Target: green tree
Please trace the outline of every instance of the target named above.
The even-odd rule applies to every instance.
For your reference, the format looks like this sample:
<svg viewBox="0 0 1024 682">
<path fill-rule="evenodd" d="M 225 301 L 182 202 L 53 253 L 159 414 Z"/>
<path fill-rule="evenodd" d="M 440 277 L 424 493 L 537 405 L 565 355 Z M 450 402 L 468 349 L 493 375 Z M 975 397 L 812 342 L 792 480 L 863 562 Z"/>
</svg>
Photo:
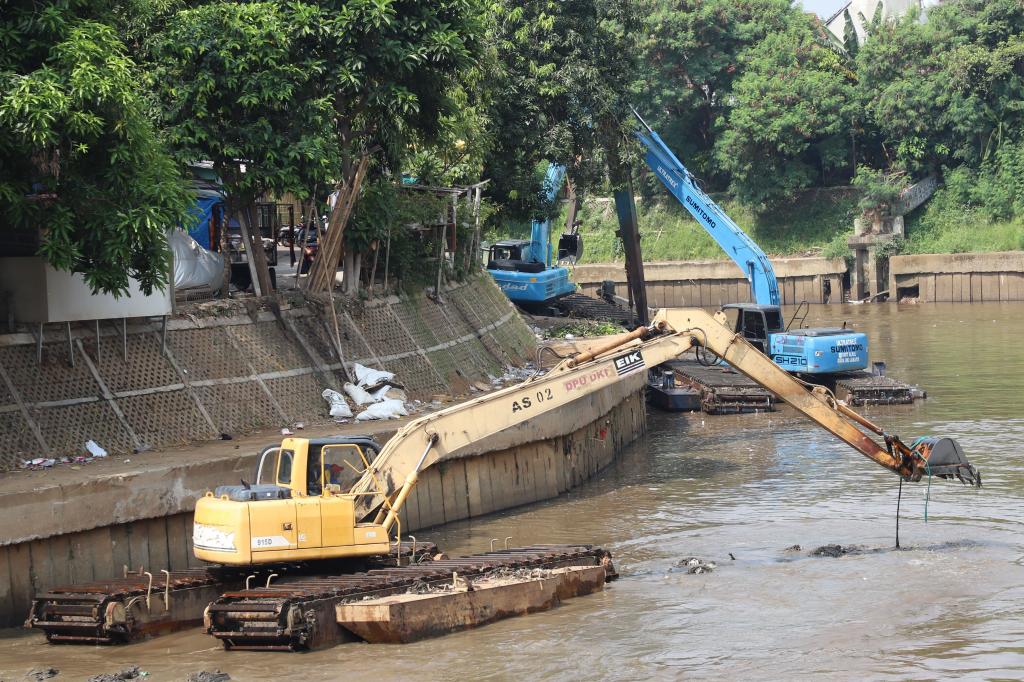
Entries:
<svg viewBox="0 0 1024 682">
<path fill-rule="evenodd" d="M 457 118 L 460 102 L 457 96 L 481 55 L 486 27 L 484 0 L 325 0 L 318 3 L 303 3 L 310 13 L 309 24 L 316 29 L 300 44 L 314 55 L 322 69 L 317 81 L 318 93 L 332 108 L 331 126 L 332 142 L 340 159 L 340 172 L 334 180 L 351 187 L 359 158 L 377 148 L 384 152 L 374 168 L 374 176 L 388 175 L 396 180 L 415 145 L 429 145 L 442 135 L 445 123 Z M 345 254 L 346 282 L 359 282 L 360 244 L 354 240 Z"/>
<path fill-rule="evenodd" d="M 330 104 L 316 95 L 313 83 L 323 72 L 319 59 L 298 47 L 312 30 L 308 23 L 312 14 L 302 6 L 263 2 L 242 3 L 215 2 L 175 13 L 152 43 L 153 74 L 165 125 L 182 161 L 209 160 L 223 184 L 229 216 L 237 216 L 250 230 L 254 227 L 250 211 L 257 199 L 267 193 L 279 194 L 290 191 L 305 197 L 315 183 L 337 176 L 338 168 L 329 138 Z M 258 266 L 261 288 L 266 288 L 261 246 L 255 246 L 256 235 L 245 247 Z"/>
<path fill-rule="evenodd" d="M 177 12 L 151 46 L 154 84 L 159 97 L 165 126 L 179 156 L 186 161 L 210 160 L 224 184 L 229 205 L 234 211 L 249 205 L 267 191 L 307 193 L 312 183 L 337 173 L 337 159 L 326 136 L 332 111 L 329 103 L 315 97 L 314 81 L 322 72 L 322 63 L 297 47 L 310 29 L 304 27 L 310 16 L 299 6 L 265 2 L 240 3 L 216 2 Z"/>
<path fill-rule="evenodd" d="M 811 24 L 807 19 L 793 22 L 786 31 L 770 35 L 745 53 L 740 76 L 733 90 L 734 105 L 716 146 L 716 157 L 722 168 L 731 174 L 731 189 L 741 201 L 756 206 L 768 206 L 790 199 L 797 190 L 826 182 L 830 172 L 843 165 L 847 157 L 847 137 L 853 112 L 854 95 L 852 78 L 841 57 L 817 41 Z"/>
<path fill-rule="evenodd" d="M 570 178 L 581 191 L 604 182 L 605 174 L 603 149 L 622 144 L 622 115 L 628 114 L 629 86 L 635 77 L 635 45 L 636 19 L 632 3 L 607 0 L 534 0 L 498 4 L 493 37 L 499 69 L 493 83 L 491 118 L 496 137 L 486 163 L 486 177 L 493 179 L 488 191 L 505 207 L 505 215 L 527 218 L 552 211 L 552 206 L 544 201 L 543 170 L 548 161 L 566 165 Z"/>
<path fill-rule="evenodd" d="M 857 55 L 858 73 L 865 109 L 875 127 L 881 132 L 883 148 L 879 153 L 888 165 L 920 173 L 946 165 L 965 163 L 975 168 L 1007 140 L 1019 139 L 1024 126 L 1024 4 L 1016 0 L 964 0 L 932 7 L 923 23 L 914 12 L 899 21 L 881 22 Z"/>
<path fill-rule="evenodd" d="M 136 278 L 146 293 L 166 285 L 170 263 L 164 230 L 185 220 L 191 196 L 182 171 L 169 154 L 148 115 L 146 97 L 139 87 L 139 66 L 130 59 L 115 26 L 118 14 L 114 4 L 96 1 L 36 3 L 25 0 L 7 0 L 0 15 L 0 177 L 0 210 L 6 218 L 5 230 L 41 231 L 40 255 L 57 269 L 81 272 L 92 289 L 117 294 L 126 293 L 130 278 Z"/>
<path fill-rule="evenodd" d="M 713 155 L 714 145 L 720 134 L 720 124 L 731 108 L 734 83 L 744 72 L 742 54 L 767 36 L 782 32 L 801 13 L 787 0 L 645 0 L 641 65 L 632 78 L 636 97 L 648 120 L 693 172 L 715 184 L 723 184 L 726 177 Z"/>
</svg>

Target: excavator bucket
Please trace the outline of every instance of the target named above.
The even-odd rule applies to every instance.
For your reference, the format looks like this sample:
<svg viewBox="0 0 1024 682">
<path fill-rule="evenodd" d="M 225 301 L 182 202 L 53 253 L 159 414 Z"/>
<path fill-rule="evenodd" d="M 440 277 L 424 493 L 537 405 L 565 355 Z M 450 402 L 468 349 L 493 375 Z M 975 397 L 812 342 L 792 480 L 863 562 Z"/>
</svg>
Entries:
<svg viewBox="0 0 1024 682">
<path fill-rule="evenodd" d="M 948 479 L 957 479 L 963 483 L 977 487 L 981 487 L 981 476 L 975 467 L 969 463 L 960 446 L 954 439 L 943 437 L 926 437 L 917 440 L 910 449 L 914 454 L 925 462 L 924 470 L 930 475 Z"/>
</svg>

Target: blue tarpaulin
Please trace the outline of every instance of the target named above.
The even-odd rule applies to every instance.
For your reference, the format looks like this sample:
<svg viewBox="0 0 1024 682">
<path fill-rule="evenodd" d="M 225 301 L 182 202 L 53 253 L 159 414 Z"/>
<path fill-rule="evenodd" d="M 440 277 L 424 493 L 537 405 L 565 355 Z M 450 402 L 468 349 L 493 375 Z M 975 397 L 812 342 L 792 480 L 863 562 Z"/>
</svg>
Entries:
<svg viewBox="0 0 1024 682">
<path fill-rule="evenodd" d="M 192 214 L 197 216 L 198 220 L 189 231 L 189 235 L 199 244 L 207 250 L 211 249 L 210 239 L 211 221 L 215 211 L 223 211 L 222 199 L 216 196 L 206 197 L 200 196 L 191 210 Z"/>
</svg>

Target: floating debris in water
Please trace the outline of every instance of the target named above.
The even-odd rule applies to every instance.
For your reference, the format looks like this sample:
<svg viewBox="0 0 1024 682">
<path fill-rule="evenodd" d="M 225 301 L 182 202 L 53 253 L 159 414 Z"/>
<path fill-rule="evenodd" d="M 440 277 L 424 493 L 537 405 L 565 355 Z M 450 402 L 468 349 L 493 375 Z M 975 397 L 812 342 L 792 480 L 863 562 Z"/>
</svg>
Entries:
<svg viewBox="0 0 1024 682">
<path fill-rule="evenodd" d="M 25 679 L 31 682 L 41 682 L 57 676 L 60 672 L 59 669 L 52 667 L 40 669 L 35 669 L 29 672 L 25 677 Z"/>
<path fill-rule="evenodd" d="M 679 568 L 686 569 L 687 574 L 700 574 L 713 572 L 717 565 L 715 562 L 695 557 L 688 557 L 679 561 L 676 565 Z"/>
<path fill-rule="evenodd" d="M 801 545 L 797 544 L 795 544 L 786 548 L 784 551 L 789 552 L 798 552 L 802 550 Z"/>
<path fill-rule="evenodd" d="M 229 674 L 217 670 L 212 672 L 208 671 L 200 671 L 189 674 L 186 682 L 228 682 L 232 679 Z"/>
<path fill-rule="evenodd" d="M 116 673 L 110 673 L 98 675 L 89 678 L 88 682 L 120 682 L 124 680 L 135 680 L 139 678 L 147 677 L 150 673 L 140 670 L 139 666 L 130 666 Z"/>
<path fill-rule="evenodd" d="M 838 544 L 830 544 L 819 547 L 811 552 L 811 556 L 822 557 L 837 558 L 850 553 L 857 548 L 851 546 L 845 547 Z"/>
</svg>

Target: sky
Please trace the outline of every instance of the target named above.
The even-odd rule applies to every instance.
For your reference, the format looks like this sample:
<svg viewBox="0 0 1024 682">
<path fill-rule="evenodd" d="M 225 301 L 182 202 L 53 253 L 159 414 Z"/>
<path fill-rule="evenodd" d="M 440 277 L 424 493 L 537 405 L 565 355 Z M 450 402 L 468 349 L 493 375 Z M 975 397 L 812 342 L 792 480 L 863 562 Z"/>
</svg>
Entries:
<svg viewBox="0 0 1024 682">
<path fill-rule="evenodd" d="M 816 12 L 819 16 L 826 18 L 830 16 L 838 9 L 845 4 L 845 0 L 800 0 L 806 10 Z"/>
</svg>

